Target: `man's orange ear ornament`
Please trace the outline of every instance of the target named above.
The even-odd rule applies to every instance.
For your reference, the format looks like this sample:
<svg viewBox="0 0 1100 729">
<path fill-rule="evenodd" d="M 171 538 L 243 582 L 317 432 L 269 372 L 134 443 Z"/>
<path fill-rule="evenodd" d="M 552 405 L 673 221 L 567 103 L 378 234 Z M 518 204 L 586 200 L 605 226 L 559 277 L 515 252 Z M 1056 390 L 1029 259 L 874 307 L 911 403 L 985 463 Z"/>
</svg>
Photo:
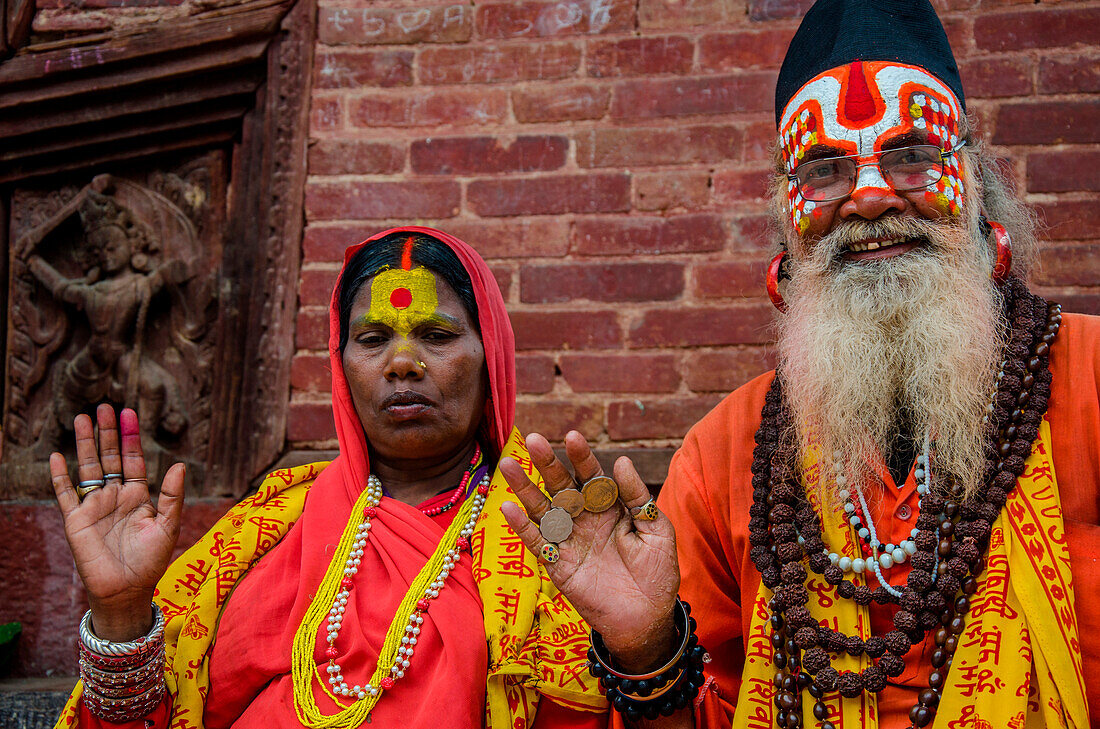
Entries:
<svg viewBox="0 0 1100 729">
<path fill-rule="evenodd" d="M 992 277 L 995 282 L 1002 283 L 1011 273 L 1012 262 L 1011 239 L 1006 229 L 999 223 L 990 220 L 988 223 L 996 249 L 996 258 L 993 268 Z"/>
<path fill-rule="evenodd" d="M 767 292 L 772 303 L 781 312 L 786 312 L 787 307 L 782 293 L 790 277 L 787 271 L 787 252 L 783 251 L 773 258 L 768 268 L 766 279 Z"/>
</svg>

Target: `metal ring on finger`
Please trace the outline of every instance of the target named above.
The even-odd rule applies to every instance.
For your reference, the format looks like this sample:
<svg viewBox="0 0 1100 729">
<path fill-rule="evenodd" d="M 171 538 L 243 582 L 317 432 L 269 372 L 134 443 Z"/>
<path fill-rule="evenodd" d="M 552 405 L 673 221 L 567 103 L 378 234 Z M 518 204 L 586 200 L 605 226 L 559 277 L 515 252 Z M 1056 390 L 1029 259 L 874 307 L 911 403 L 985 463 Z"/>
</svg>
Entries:
<svg viewBox="0 0 1100 729">
<path fill-rule="evenodd" d="M 612 478 L 605 476 L 597 476 L 587 480 L 580 490 L 584 498 L 584 509 L 590 512 L 599 513 L 605 511 L 615 504 L 618 499 L 619 491 L 618 485 Z"/>
<path fill-rule="evenodd" d="M 111 480 L 123 481 L 124 475 L 121 473 L 109 473 L 105 474 L 103 478 L 104 482 Z"/>
<path fill-rule="evenodd" d="M 560 553 L 558 545 L 553 543 L 546 543 L 542 548 L 540 552 L 540 556 L 546 563 L 553 564 L 559 561 L 560 557 Z"/>
<path fill-rule="evenodd" d="M 651 497 L 647 502 L 640 506 L 631 508 L 630 512 L 634 521 L 655 521 L 659 514 L 655 499 Z"/>
<path fill-rule="evenodd" d="M 79 497 L 82 499 L 88 494 L 95 490 L 103 487 L 105 483 L 105 479 L 91 479 L 80 481 L 76 490 Z"/>
</svg>

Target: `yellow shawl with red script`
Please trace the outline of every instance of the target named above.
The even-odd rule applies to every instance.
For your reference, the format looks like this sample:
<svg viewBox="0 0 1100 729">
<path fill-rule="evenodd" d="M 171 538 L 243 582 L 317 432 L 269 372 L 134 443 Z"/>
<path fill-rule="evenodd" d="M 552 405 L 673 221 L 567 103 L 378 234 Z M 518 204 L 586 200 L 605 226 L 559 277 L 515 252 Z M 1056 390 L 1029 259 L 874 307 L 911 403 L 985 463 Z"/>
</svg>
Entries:
<svg viewBox="0 0 1100 729">
<path fill-rule="evenodd" d="M 1034 727 L 1066 727 L 1081 729 L 1089 726 L 1071 574 L 1057 483 L 1050 451 L 1050 429 L 1045 419 L 1024 470 L 992 530 L 986 561 L 947 680 L 933 727 L 940 729 L 1030 729 Z M 733 725 L 741 729 L 773 729 L 775 725 L 768 602 L 772 592 L 762 585 L 754 601 L 748 654 Z M 818 575 L 810 575 L 808 607 L 816 619 L 845 634 L 871 637 L 868 610 L 849 600 L 838 600 L 834 589 Z M 836 729 L 877 729 L 878 717 L 874 694 L 863 692 L 858 698 L 842 699 L 835 692 L 825 701 Z M 822 519 L 826 542 L 843 555 L 858 557 L 857 537 L 838 507 Z M 870 665 L 869 658 L 842 654 L 832 664 L 840 671 L 859 671 Z M 805 468 L 807 493 L 814 493 L 812 481 L 820 470 L 812 460 Z M 803 726 L 815 726 L 811 702 L 803 702 Z M 863 575 L 854 575 L 856 584 L 866 584 Z"/>
<path fill-rule="evenodd" d="M 489 649 L 487 684 L 486 728 L 503 729 L 531 726 L 540 696 L 546 696 L 577 710 L 604 711 L 607 705 L 587 671 L 588 627 L 555 588 L 542 567 L 505 522 L 499 506 L 506 500 L 517 501 L 498 470 L 471 540 L 473 573 L 484 609 L 484 627 Z M 310 485 L 327 464 L 317 463 L 273 472 L 262 483 L 257 493 L 234 506 L 207 534 L 171 565 L 159 584 L 154 598 L 166 617 L 166 680 L 173 700 L 171 729 L 201 729 L 208 683 L 208 660 L 220 612 L 238 579 L 288 532 L 301 514 Z M 512 431 L 502 454 L 517 459 L 536 483 L 543 485 L 517 429 Z M 54 729 L 76 726 L 81 686 L 78 682 Z"/>
</svg>

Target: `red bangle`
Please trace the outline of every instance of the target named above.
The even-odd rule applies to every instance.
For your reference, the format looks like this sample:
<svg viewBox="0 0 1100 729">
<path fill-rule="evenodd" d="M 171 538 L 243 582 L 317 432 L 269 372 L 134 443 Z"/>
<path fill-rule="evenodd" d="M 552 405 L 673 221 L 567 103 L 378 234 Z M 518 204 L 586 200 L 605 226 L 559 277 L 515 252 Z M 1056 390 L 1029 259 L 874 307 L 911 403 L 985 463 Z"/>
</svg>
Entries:
<svg viewBox="0 0 1100 729">
<path fill-rule="evenodd" d="M 82 697 L 84 704 L 93 715 L 110 722 L 121 723 L 132 721 L 147 715 L 157 707 L 163 699 L 166 693 L 166 687 L 163 681 L 149 689 L 146 693 L 135 697 L 119 699 L 113 699 L 101 696 L 85 687 Z"/>
</svg>

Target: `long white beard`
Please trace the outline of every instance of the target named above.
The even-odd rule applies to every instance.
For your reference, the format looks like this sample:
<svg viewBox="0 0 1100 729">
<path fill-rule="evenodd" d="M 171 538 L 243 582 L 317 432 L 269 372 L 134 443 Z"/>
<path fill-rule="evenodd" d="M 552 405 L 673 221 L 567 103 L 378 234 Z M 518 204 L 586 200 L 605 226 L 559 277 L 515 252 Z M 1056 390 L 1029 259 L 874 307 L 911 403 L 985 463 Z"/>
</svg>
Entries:
<svg viewBox="0 0 1100 729">
<path fill-rule="evenodd" d="M 801 451 L 817 443 L 826 455 L 841 452 L 852 484 L 873 484 L 876 467 L 898 446 L 899 433 L 921 442 L 927 433 L 934 442 L 933 471 L 939 484 L 949 475 L 966 495 L 979 490 L 984 466 L 982 416 L 990 399 L 1004 336 L 1000 295 L 991 282 L 988 247 L 968 231 L 966 222 L 890 217 L 871 222 L 855 221 L 844 224 L 820 241 L 803 260 L 791 264 L 791 281 L 785 293 L 789 311 L 781 323 L 778 345 L 787 403 L 792 413 Z M 876 236 L 927 239 L 931 244 L 886 260 L 847 263 L 840 258 L 849 242 Z"/>
</svg>

